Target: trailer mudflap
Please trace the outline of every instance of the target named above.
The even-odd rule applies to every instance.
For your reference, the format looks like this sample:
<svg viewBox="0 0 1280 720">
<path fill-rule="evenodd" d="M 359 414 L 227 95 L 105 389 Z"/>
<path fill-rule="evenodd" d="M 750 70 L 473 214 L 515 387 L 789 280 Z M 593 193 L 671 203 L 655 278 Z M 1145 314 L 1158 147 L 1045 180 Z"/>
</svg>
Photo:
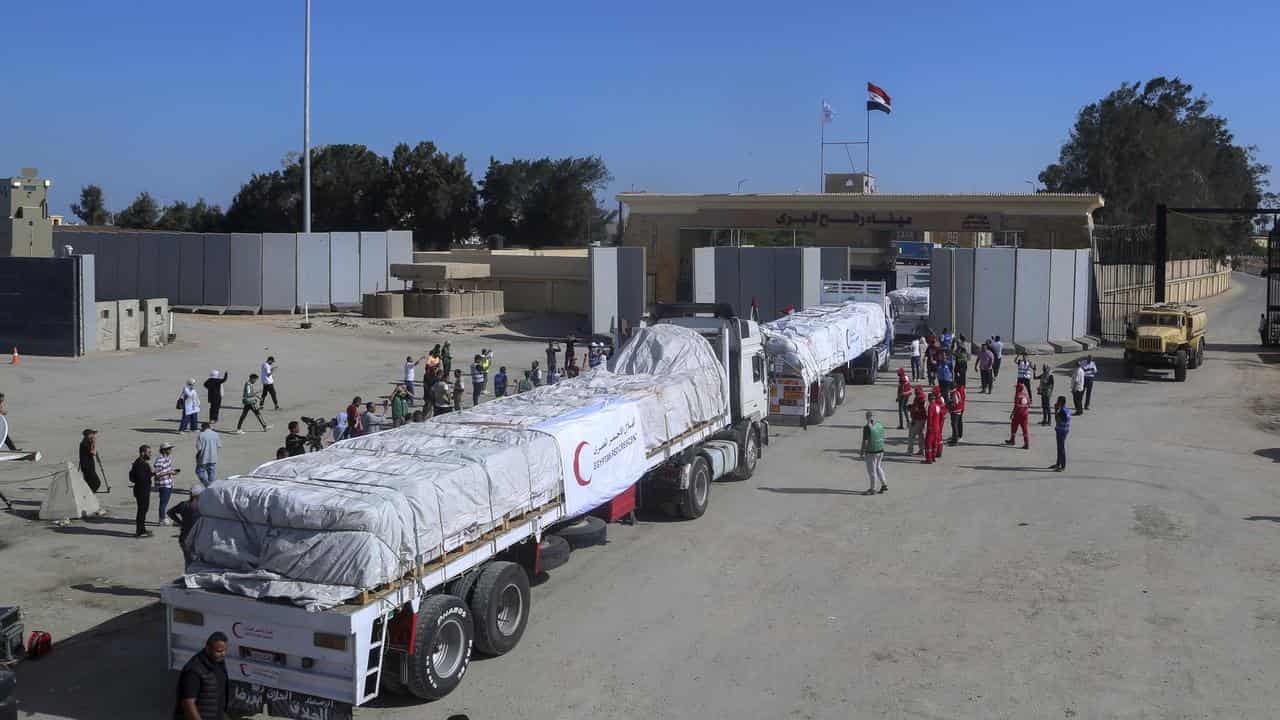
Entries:
<svg viewBox="0 0 1280 720">
<path fill-rule="evenodd" d="M 240 714 L 257 714 L 265 711 L 271 717 L 291 718 L 295 720 L 353 720 L 353 708 L 351 704 L 294 691 L 267 687 L 240 681 L 230 680 L 228 712 Z"/>
</svg>

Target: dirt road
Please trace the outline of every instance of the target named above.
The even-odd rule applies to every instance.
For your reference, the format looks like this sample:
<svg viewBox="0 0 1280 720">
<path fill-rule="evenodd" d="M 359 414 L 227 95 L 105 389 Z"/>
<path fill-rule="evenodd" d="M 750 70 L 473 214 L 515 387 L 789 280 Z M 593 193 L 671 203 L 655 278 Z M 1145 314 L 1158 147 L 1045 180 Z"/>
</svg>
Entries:
<svg viewBox="0 0 1280 720">
<path fill-rule="evenodd" d="M 890 430 L 887 495 L 861 497 L 866 481 L 856 455 L 863 409 L 893 415 L 891 378 L 853 392 L 836 416 L 811 429 L 778 428 L 753 481 L 715 485 L 708 514 L 696 522 L 653 522 L 611 527 L 609 545 L 581 551 L 534 590 L 532 621 L 520 647 L 502 658 L 476 661 L 459 691 L 434 704 L 392 702 L 357 712 L 360 718 L 489 718 L 1269 717 L 1280 700 L 1280 565 L 1272 551 L 1280 529 L 1279 436 L 1266 430 L 1250 403 L 1259 387 L 1280 378 L 1253 343 L 1263 286 L 1257 279 L 1236 274 L 1232 291 L 1211 301 L 1208 363 L 1180 384 L 1161 374 L 1125 381 L 1115 349 L 1097 353 L 1102 371 L 1091 411 L 1072 422 L 1067 473 L 1048 472 L 1054 456 L 1052 431 L 1033 426 L 1032 450 L 1003 446 L 1014 379 L 1009 367 L 993 396 L 971 395 L 965 442 L 930 467 L 904 456 L 905 436 Z M 131 610 L 64 644 L 53 657 L 21 668 L 22 708 L 37 717 L 107 718 L 157 715 L 171 701 L 173 679 L 163 671 L 161 617 L 146 595 L 109 596 L 112 611 Z M 131 539 L 67 537 L 33 526 L 25 543 L 66 558 L 132 552 Z M 92 595 L 51 577 L 17 591 L 24 605 L 38 605 L 44 596 Z M 148 594 L 167 575 L 156 568 L 135 568 L 125 587 Z M 1054 356 L 1062 395 L 1069 356 Z"/>
</svg>

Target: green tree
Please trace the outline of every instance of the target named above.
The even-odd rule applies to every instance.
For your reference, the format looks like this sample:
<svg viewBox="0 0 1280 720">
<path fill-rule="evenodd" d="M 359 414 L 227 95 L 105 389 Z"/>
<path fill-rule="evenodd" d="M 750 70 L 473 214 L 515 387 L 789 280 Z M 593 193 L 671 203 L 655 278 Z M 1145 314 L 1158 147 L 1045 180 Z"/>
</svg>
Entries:
<svg viewBox="0 0 1280 720">
<path fill-rule="evenodd" d="M 510 163 L 490 162 L 480 194 L 484 204 L 481 210 L 480 228 L 483 235 L 499 234 L 516 244 L 538 247 L 549 245 L 583 245 L 593 241 L 604 242 L 608 240 L 606 226 L 617 213 L 601 207 L 595 197 L 612 179 L 602 159 L 595 156 L 554 159 L 514 160 Z"/>
<path fill-rule="evenodd" d="M 468 238 L 473 234 L 478 210 L 476 188 L 462 155 L 451 156 L 438 150 L 433 143 L 424 141 L 411 148 L 403 142 L 395 147 L 390 163 L 390 188 L 385 216 L 392 226 L 413 231 L 416 246 L 426 248 L 448 249 L 452 243 Z"/>
<path fill-rule="evenodd" d="M 334 144 L 313 149 L 311 177 L 312 181 L 311 202 L 313 229 L 320 232 L 369 230 L 388 226 L 384 215 L 390 184 L 390 174 L 387 160 L 363 145 L 353 144 Z M 300 158 L 286 168 L 285 179 L 300 195 L 302 187 L 302 171 Z"/>
<path fill-rule="evenodd" d="M 1094 218 L 1102 224 L 1148 224 L 1153 222 L 1156 205 L 1183 206 L 1256 207 L 1262 199 L 1270 168 L 1256 160 L 1256 147 L 1237 145 L 1225 118 L 1209 113 L 1211 102 L 1203 95 L 1194 96 L 1192 86 L 1176 78 L 1157 77 L 1142 85 L 1129 82 L 1081 110 L 1057 161 L 1044 169 L 1039 178 L 1049 192 L 1100 192 L 1107 203 Z M 1223 254 L 1246 244 L 1250 217 L 1226 224 L 1188 221 L 1176 232 L 1171 229 L 1171 253 L 1205 251 Z"/>
<path fill-rule="evenodd" d="M 225 227 L 230 232 L 296 232 L 301 230 L 302 204 L 301 200 L 300 175 L 296 186 L 288 179 L 284 171 L 273 171 L 268 173 L 254 174 L 240 189 L 226 212 Z"/>
<path fill-rule="evenodd" d="M 141 192 L 129 206 L 115 215 L 115 224 L 120 227 L 142 229 L 155 228 L 160 216 L 160 209 L 158 204 L 148 192 Z"/>
<path fill-rule="evenodd" d="M 199 198 L 195 203 L 190 205 L 182 201 L 176 202 L 164 208 L 155 227 L 164 230 L 187 232 L 217 232 L 222 230 L 224 223 L 223 211 L 218 205 L 209 206 L 203 198 Z"/>
<path fill-rule="evenodd" d="M 110 224 L 111 220 L 111 213 L 106 209 L 102 190 L 98 185 L 92 185 L 83 186 L 80 195 L 80 201 L 71 205 L 72 212 L 84 223 L 88 225 L 98 226 Z"/>
</svg>

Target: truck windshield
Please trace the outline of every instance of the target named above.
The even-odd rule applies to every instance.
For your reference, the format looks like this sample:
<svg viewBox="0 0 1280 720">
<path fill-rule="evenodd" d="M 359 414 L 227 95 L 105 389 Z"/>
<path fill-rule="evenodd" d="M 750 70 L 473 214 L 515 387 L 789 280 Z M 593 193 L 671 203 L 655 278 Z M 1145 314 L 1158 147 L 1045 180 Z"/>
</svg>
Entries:
<svg viewBox="0 0 1280 720">
<path fill-rule="evenodd" d="M 1139 316 L 1139 325 L 1155 325 L 1176 327 L 1181 325 L 1181 316 L 1177 315 L 1163 314 L 1143 314 Z"/>
</svg>

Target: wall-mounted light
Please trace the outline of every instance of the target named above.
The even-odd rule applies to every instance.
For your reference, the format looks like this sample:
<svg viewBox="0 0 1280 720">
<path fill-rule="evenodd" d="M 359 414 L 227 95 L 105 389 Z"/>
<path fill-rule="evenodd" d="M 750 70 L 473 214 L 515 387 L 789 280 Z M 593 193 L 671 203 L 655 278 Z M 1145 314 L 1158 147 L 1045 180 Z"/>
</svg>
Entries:
<svg viewBox="0 0 1280 720">
<path fill-rule="evenodd" d="M 14 188 L 20 188 L 21 186 L 21 181 L 17 179 L 13 179 L 10 185 Z"/>
<path fill-rule="evenodd" d="M 43 182 L 45 188 L 50 188 L 52 183 L 50 179 L 45 179 Z"/>
</svg>

